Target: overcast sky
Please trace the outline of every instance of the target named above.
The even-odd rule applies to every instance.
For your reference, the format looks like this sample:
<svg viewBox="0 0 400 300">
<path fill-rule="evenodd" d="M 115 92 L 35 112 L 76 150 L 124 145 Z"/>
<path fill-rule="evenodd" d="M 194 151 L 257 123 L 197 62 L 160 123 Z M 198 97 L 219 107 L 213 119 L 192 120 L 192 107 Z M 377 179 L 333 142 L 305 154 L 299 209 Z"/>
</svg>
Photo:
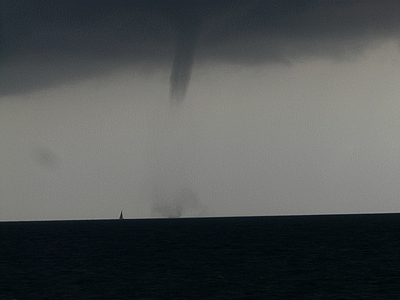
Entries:
<svg viewBox="0 0 400 300">
<path fill-rule="evenodd" d="M 82 219 L 117 218 L 122 209 L 126 218 L 255 215 L 273 215 L 393 212 L 400 212 L 400 26 L 398 1 L 223 1 L 18 1 L 1 1 L 0 72 L 0 221 L 19 220 Z"/>
</svg>

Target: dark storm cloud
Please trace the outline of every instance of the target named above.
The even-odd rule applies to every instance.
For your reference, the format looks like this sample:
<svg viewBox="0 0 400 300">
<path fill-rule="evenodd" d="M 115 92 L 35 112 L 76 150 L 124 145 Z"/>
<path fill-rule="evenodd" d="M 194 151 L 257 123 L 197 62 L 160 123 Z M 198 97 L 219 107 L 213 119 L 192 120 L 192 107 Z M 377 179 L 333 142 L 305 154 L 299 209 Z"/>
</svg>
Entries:
<svg viewBox="0 0 400 300">
<path fill-rule="evenodd" d="M 127 66 L 139 66 L 149 68 L 171 68 L 171 99 L 178 102 L 183 99 L 190 80 L 190 75 L 193 62 L 224 62 L 238 64 L 256 65 L 269 62 L 288 63 L 298 58 L 319 56 L 339 59 L 356 55 L 375 40 L 390 37 L 398 39 L 400 30 L 400 2 L 396 0 L 340 0 L 335 1 L 321 0 L 298 1 L 294 0 L 251 0 L 247 1 L 225 0 L 156 0 L 152 1 L 92 0 L 66 1 L 62 0 L 2 0 L 0 6 L 1 21 L 0 52 L 0 95 L 13 95 L 105 74 Z"/>
</svg>

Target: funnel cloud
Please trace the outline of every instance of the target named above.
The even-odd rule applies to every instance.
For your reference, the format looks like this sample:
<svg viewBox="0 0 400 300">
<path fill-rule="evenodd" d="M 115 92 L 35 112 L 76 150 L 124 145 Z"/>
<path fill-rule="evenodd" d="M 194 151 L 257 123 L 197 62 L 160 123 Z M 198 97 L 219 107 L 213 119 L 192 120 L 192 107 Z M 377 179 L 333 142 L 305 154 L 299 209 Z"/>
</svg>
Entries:
<svg viewBox="0 0 400 300">
<path fill-rule="evenodd" d="M 194 59 L 195 46 L 197 38 L 198 25 L 196 20 L 184 20 L 180 26 L 177 38 L 175 54 L 173 62 L 170 80 L 170 95 L 171 105 L 179 105 L 184 99 L 190 82 L 190 78 Z"/>
</svg>

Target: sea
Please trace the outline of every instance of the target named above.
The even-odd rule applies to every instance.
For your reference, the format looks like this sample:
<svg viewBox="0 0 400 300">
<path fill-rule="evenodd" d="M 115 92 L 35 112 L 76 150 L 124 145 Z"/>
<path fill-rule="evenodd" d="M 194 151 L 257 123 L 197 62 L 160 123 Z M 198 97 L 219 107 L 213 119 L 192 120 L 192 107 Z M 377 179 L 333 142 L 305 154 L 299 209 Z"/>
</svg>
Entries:
<svg viewBox="0 0 400 300">
<path fill-rule="evenodd" d="M 400 214 L 361 214 L 348 215 L 199 218 L 108 220 L 7 222 L 0 222 L 0 300 L 24 299 L 257 299 L 400 299 Z"/>
</svg>

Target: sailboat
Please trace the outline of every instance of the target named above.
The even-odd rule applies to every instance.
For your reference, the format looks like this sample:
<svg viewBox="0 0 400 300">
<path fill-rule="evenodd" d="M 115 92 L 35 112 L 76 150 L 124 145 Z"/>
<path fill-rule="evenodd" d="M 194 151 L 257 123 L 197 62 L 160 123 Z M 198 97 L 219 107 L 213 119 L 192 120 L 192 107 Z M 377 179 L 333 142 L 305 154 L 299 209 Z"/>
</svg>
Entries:
<svg viewBox="0 0 400 300">
<path fill-rule="evenodd" d="M 123 220 L 124 218 L 123 219 L 123 214 L 122 209 L 119 217 L 119 220 Z"/>
</svg>

